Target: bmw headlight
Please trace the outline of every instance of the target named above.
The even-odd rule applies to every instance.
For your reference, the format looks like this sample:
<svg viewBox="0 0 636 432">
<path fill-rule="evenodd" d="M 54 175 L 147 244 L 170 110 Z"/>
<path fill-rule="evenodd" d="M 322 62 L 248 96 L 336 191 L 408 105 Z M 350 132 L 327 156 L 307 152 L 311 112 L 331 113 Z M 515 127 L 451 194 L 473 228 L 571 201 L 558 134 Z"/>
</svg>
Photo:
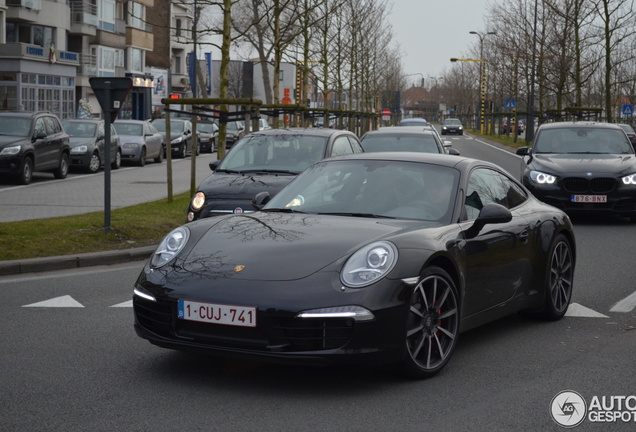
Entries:
<svg viewBox="0 0 636 432">
<path fill-rule="evenodd" d="M 194 196 L 191 201 L 191 207 L 195 210 L 200 210 L 203 206 L 205 203 L 205 194 L 202 192 L 197 192 Z"/>
<path fill-rule="evenodd" d="M 190 232 L 187 228 L 182 226 L 182 227 L 177 228 L 168 234 L 162 241 L 151 258 L 150 265 L 155 268 L 161 267 L 169 262 L 183 249 L 189 238 Z"/>
<path fill-rule="evenodd" d="M 174 139 L 171 142 L 171 144 L 179 144 L 183 141 L 183 137 L 178 137 Z"/>
<path fill-rule="evenodd" d="M 88 147 L 85 145 L 81 145 L 71 148 L 70 153 L 73 154 L 82 154 L 87 152 L 88 151 Z"/>
<path fill-rule="evenodd" d="M 622 177 L 623 184 L 628 185 L 636 185 L 636 173 L 626 176 Z"/>
<path fill-rule="evenodd" d="M 352 255 L 344 266 L 341 275 L 341 280 L 344 285 L 355 288 L 363 287 L 376 282 L 386 275 L 394 266 L 397 261 L 398 255 L 397 248 L 391 243 L 385 241 L 381 241 L 367 245 L 356 252 Z"/>
<path fill-rule="evenodd" d="M 17 146 L 10 146 L 3 148 L 1 152 L 0 153 L 2 155 L 15 155 L 19 153 L 21 148 L 19 145 Z"/>
<path fill-rule="evenodd" d="M 554 184 L 556 180 L 556 177 L 552 175 L 533 170 L 533 171 L 530 172 L 530 177 L 535 183 L 543 185 L 544 184 Z"/>
</svg>

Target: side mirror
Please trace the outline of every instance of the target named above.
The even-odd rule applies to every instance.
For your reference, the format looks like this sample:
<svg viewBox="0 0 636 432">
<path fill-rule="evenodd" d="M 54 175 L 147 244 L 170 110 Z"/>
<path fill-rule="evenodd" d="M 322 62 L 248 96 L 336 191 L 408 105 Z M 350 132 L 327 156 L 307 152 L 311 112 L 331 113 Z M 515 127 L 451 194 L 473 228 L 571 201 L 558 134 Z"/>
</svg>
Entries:
<svg viewBox="0 0 636 432">
<path fill-rule="evenodd" d="M 221 161 L 219 160 L 214 160 L 209 163 L 209 166 L 210 170 L 214 172 L 218 167 Z"/>
<path fill-rule="evenodd" d="M 512 220 L 512 214 L 509 209 L 499 204 L 493 203 L 489 203 L 484 205 L 474 223 L 465 233 L 467 238 L 475 237 L 483 228 L 485 226 L 489 224 L 496 224 L 508 222 Z"/>
<path fill-rule="evenodd" d="M 35 133 L 33 137 L 32 141 L 35 141 L 40 139 L 44 139 L 48 136 L 43 132 L 38 132 L 40 133 Z"/>
<path fill-rule="evenodd" d="M 529 148 L 527 147 L 521 147 L 516 150 L 516 154 L 522 156 L 527 156 L 529 153 Z"/>
<path fill-rule="evenodd" d="M 448 153 L 448 154 L 458 156 L 460 155 L 460 152 L 456 149 L 451 147 L 447 149 Z"/>
<path fill-rule="evenodd" d="M 269 202 L 271 198 L 269 192 L 265 191 L 259 193 L 254 197 L 252 201 L 252 205 L 255 209 L 260 210 Z"/>
</svg>

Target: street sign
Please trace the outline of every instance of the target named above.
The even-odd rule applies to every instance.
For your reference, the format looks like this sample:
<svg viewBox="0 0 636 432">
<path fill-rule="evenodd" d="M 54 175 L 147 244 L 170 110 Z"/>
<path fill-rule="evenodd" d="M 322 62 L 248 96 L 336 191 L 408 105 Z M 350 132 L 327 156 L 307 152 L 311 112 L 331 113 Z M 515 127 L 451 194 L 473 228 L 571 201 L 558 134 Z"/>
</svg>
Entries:
<svg viewBox="0 0 636 432">
<path fill-rule="evenodd" d="M 111 122 L 115 121 L 126 97 L 132 88 L 132 78 L 116 77 L 109 78 L 99 77 L 90 77 L 89 82 L 102 109 L 105 118 L 109 118 Z"/>
<path fill-rule="evenodd" d="M 634 105 L 632 104 L 624 104 L 622 107 L 622 114 L 628 116 L 629 116 L 633 115 L 634 111 Z"/>
<path fill-rule="evenodd" d="M 506 99 L 505 100 L 505 108 L 508 109 L 512 109 L 516 108 L 516 98 L 508 98 Z"/>
</svg>

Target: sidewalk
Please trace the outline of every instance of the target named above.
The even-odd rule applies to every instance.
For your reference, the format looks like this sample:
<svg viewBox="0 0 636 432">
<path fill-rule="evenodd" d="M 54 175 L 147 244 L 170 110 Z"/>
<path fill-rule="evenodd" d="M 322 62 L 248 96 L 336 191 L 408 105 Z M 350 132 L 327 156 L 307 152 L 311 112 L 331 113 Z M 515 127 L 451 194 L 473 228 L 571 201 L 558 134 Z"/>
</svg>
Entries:
<svg viewBox="0 0 636 432">
<path fill-rule="evenodd" d="M 51 174 L 41 174 L 42 180 L 35 179 L 34 184 L 27 186 L 11 186 L 0 189 L 0 222 L 6 222 L 81 214 L 104 210 L 104 175 L 103 171 L 94 175 L 79 175 L 71 176 L 64 180 L 53 180 Z M 60 270 L 147 260 L 155 249 L 156 245 L 150 245 L 145 247 L 80 254 L 7 261 L 0 261 L 0 276 Z M 143 167 L 133 167 L 125 166 L 118 170 L 111 172 L 111 210 L 119 208 L 162 199 L 167 197 L 166 164 L 149 164 Z M 173 194 L 178 194 L 190 191 L 191 158 L 173 160 L 172 166 L 173 178 Z M 211 174 L 208 164 L 216 159 L 216 153 L 199 155 L 196 159 L 196 186 Z"/>
</svg>

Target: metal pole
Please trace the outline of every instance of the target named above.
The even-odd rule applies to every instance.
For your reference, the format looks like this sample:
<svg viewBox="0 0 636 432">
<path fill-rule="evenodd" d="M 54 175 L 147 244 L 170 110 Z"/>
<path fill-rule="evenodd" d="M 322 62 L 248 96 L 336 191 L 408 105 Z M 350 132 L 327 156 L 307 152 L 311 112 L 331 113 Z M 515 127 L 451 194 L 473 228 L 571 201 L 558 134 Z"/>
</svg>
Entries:
<svg viewBox="0 0 636 432">
<path fill-rule="evenodd" d="M 537 21 L 538 1 L 535 0 L 534 20 L 533 27 L 533 41 L 531 75 L 529 101 L 526 130 L 526 141 L 529 143 L 534 140 L 534 105 L 535 91 L 536 55 Z"/>
<path fill-rule="evenodd" d="M 111 136 L 111 113 L 113 108 L 112 105 L 112 86 L 104 92 L 105 105 L 107 109 L 103 110 L 105 127 L 104 144 L 104 231 L 109 232 L 111 229 L 111 175 L 110 158 Z"/>
</svg>

